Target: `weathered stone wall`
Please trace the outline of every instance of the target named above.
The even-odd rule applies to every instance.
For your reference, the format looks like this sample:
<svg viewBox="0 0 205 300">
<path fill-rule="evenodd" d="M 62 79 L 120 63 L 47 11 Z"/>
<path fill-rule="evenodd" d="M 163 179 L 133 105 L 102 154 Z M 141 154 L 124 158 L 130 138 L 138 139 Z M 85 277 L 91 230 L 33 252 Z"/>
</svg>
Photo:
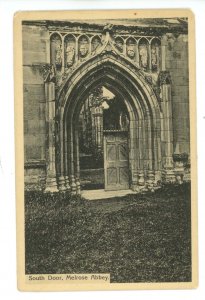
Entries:
<svg viewBox="0 0 205 300">
<path fill-rule="evenodd" d="M 190 144 L 189 105 L 189 80 L 188 57 L 188 40 L 187 35 L 180 34 L 177 38 L 172 35 L 168 38 L 166 46 L 166 62 L 165 64 L 166 70 L 169 70 L 171 74 L 172 84 L 172 95 L 173 129 L 173 149 L 174 153 L 183 153 L 185 152 L 189 154 L 190 148 Z"/>
<path fill-rule="evenodd" d="M 46 152 L 47 147 L 46 142 L 47 138 L 46 133 L 46 108 L 45 85 L 43 74 L 43 66 L 50 63 L 50 40 L 48 24 L 44 23 L 39 24 L 36 21 L 35 25 L 23 25 L 23 72 L 24 110 L 24 126 L 25 166 L 25 182 L 36 187 L 43 186 L 45 182 L 46 168 Z M 163 97 L 161 104 L 162 114 L 159 121 L 159 148 L 161 152 L 162 158 L 165 158 L 163 164 L 168 165 L 171 163 L 173 153 L 189 153 L 190 145 L 189 110 L 189 80 L 188 57 L 188 41 L 187 34 L 178 33 L 173 30 L 173 33 L 164 33 L 161 42 L 161 72 L 158 74 L 168 71 L 171 75 L 171 85 L 164 83 L 164 87 L 161 90 Z M 156 80 L 157 85 L 157 76 L 158 72 L 152 74 Z M 150 74 L 150 70 L 144 71 L 145 75 Z M 149 153 L 152 153 L 151 145 Z M 146 152 L 145 155 L 153 155 Z M 151 59 L 151 54 L 147 56 Z M 161 127 L 161 137 L 160 134 L 160 125 Z M 149 48 L 151 51 L 151 43 Z M 173 124 L 173 132 L 171 130 Z M 134 64 L 138 62 L 133 61 Z M 157 170 L 162 168 L 156 168 Z"/>
<path fill-rule="evenodd" d="M 45 116 L 45 91 L 42 73 L 42 67 L 44 64 L 49 62 L 49 36 L 47 30 L 41 27 L 27 26 L 23 26 L 23 78 L 24 86 L 23 84 L 24 102 L 24 142 L 25 164 L 25 182 L 39 183 L 40 178 L 45 176 L 45 143 L 46 139 Z"/>
</svg>

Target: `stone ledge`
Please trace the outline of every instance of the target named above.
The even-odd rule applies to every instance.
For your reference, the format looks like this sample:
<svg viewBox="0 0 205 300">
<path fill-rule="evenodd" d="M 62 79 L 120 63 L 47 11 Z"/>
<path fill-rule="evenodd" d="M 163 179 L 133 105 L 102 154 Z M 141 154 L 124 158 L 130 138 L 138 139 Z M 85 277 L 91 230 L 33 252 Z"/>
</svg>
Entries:
<svg viewBox="0 0 205 300">
<path fill-rule="evenodd" d="M 44 160 L 37 160 L 33 161 L 29 161 L 24 163 L 24 167 L 25 169 L 34 168 L 45 168 L 46 166 L 46 161 Z"/>
</svg>

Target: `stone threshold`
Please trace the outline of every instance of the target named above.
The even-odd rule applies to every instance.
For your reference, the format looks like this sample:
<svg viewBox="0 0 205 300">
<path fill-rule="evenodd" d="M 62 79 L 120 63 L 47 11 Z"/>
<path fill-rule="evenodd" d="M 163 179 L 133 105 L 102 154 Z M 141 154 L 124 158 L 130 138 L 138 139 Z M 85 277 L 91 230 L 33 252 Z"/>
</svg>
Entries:
<svg viewBox="0 0 205 300">
<path fill-rule="evenodd" d="M 94 200 L 107 199 L 117 197 L 121 197 L 125 196 L 129 194 L 135 194 L 137 193 L 131 190 L 131 189 L 124 190 L 108 191 L 103 190 L 105 189 L 100 189 L 98 190 L 82 190 L 81 192 L 81 196 L 87 200 Z"/>
</svg>

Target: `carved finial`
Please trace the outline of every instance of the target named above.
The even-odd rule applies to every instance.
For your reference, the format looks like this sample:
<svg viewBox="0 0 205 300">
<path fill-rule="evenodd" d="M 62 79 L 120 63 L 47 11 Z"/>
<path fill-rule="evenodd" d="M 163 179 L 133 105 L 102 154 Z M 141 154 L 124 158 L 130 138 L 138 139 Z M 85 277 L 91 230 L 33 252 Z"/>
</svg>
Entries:
<svg viewBox="0 0 205 300">
<path fill-rule="evenodd" d="M 111 32 L 113 28 L 113 24 L 110 24 L 108 23 L 104 26 L 103 31 L 104 32 Z"/>
</svg>

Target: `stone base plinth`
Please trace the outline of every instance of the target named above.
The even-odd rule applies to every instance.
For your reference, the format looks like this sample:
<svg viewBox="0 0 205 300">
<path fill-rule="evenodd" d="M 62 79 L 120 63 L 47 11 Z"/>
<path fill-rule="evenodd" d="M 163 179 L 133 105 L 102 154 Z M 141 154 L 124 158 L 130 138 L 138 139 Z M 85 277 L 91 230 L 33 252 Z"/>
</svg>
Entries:
<svg viewBox="0 0 205 300">
<path fill-rule="evenodd" d="M 58 179 L 58 184 L 59 190 L 60 192 L 64 192 L 68 189 L 66 189 L 66 185 L 64 176 L 60 176 Z"/>
<path fill-rule="evenodd" d="M 174 171 L 174 169 L 164 169 L 162 173 L 162 181 L 166 183 L 175 183 L 176 181 L 176 177 Z"/>
<path fill-rule="evenodd" d="M 69 178 L 68 176 L 64 176 L 65 180 L 65 186 L 67 191 L 70 192 L 71 190 Z"/>
<path fill-rule="evenodd" d="M 46 193 L 55 193 L 60 191 L 58 189 L 57 186 L 56 178 L 54 177 L 47 177 L 46 180 L 46 187 L 44 191 Z"/>
</svg>

